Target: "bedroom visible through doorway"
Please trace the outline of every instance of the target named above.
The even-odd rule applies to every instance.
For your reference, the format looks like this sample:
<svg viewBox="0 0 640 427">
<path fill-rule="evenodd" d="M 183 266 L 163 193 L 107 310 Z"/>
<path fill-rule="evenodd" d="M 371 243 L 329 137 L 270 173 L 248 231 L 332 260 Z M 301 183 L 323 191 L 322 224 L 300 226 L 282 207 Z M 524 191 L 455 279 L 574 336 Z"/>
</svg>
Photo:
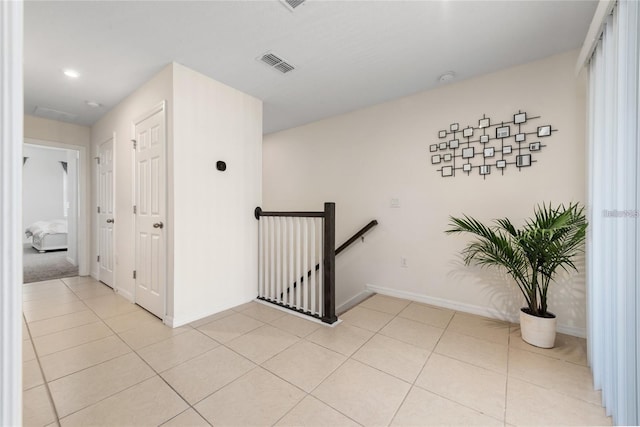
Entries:
<svg viewBox="0 0 640 427">
<path fill-rule="evenodd" d="M 24 283 L 54 279 L 78 275 L 78 238 L 79 186 L 78 178 L 79 158 L 79 150 L 67 149 L 25 143 L 23 151 L 23 216 L 22 227 L 24 248 L 23 253 Z"/>
</svg>

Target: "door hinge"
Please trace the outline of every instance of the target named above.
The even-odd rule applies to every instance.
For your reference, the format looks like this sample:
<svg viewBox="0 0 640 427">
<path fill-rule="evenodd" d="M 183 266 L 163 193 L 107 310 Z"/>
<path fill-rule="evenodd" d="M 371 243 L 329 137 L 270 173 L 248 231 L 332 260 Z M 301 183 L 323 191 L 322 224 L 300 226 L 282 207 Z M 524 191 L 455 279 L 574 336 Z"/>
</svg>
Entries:
<svg viewBox="0 0 640 427">
<path fill-rule="evenodd" d="M 136 149 L 137 147 L 137 141 L 135 139 L 131 139 L 131 140 L 133 144 L 133 149 Z"/>
<path fill-rule="evenodd" d="M 133 213 L 136 214 L 137 212 L 137 206 L 135 205 L 133 205 Z"/>
<path fill-rule="evenodd" d="M 133 279 L 136 279 L 136 270 L 134 270 L 133 273 Z"/>
<path fill-rule="evenodd" d="M 100 157 L 95 157 L 96 160 L 98 165 L 100 164 Z"/>
<path fill-rule="evenodd" d="M 101 213 L 101 209 L 98 205 L 97 209 L 97 213 Z"/>
<path fill-rule="evenodd" d="M 100 255 L 98 255 L 97 258 L 97 262 L 100 262 Z"/>
</svg>

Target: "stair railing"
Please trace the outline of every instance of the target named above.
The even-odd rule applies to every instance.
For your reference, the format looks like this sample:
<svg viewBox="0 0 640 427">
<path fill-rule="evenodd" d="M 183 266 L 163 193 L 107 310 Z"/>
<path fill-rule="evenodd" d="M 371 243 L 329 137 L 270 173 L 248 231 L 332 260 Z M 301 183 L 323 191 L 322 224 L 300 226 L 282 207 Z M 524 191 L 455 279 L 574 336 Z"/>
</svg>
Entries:
<svg viewBox="0 0 640 427">
<path fill-rule="evenodd" d="M 319 319 L 328 324 L 336 323 L 335 305 L 335 203 L 325 203 L 323 212 L 266 212 L 257 206 L 255 216 L 259 221 L 259 255 L 258 298 Z M 298 278 L 303 278 L 314 265 L 323 266 L 308 276 L 307 286 L 298 287 L 292 291 L 288 291 L 290 284 L 296 282 Z"/>
</svg>

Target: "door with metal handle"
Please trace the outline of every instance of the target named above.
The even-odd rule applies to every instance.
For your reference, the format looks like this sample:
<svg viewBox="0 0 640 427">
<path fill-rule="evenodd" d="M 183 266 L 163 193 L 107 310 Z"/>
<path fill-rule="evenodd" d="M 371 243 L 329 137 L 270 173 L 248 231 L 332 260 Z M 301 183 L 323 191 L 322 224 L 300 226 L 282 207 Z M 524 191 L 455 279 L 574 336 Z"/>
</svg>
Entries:
<svg viewBox="0 0 640 427">
<path fill-rule="evenodd" d="M 162 229 L 164 225 L 163 222 L 157 222 L 159 223 L 154 223 L 153 226 L 154 228 L 158 228 Z"/>
<path fill-rule="evenodd" d="M 107 223 L 113 224 L 115 222 L 114 219 L 107 219 L 106 222 Z"/>
</svg>

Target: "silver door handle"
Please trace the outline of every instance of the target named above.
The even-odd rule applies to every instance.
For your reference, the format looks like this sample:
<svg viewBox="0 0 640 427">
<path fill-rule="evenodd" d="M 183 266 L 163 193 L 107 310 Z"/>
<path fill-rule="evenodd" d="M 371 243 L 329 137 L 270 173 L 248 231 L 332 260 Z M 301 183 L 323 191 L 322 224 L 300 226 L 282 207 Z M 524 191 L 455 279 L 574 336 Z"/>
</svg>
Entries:
<svg viewBox="0 0 640 427">
<path fill-rule="evenodd" d="M 163 222 L 157 222 L 159 223 L 154 223 L 153 226 L 154 228 L 158 228 L 162 229 L 164 225 Z"/>
<path fill-rule="evenodd" d="M 110 223 L 112 224 L 114 223 L 114 219 L 108 219 L 107 218 L 106 223 Z"/>
</svg>

